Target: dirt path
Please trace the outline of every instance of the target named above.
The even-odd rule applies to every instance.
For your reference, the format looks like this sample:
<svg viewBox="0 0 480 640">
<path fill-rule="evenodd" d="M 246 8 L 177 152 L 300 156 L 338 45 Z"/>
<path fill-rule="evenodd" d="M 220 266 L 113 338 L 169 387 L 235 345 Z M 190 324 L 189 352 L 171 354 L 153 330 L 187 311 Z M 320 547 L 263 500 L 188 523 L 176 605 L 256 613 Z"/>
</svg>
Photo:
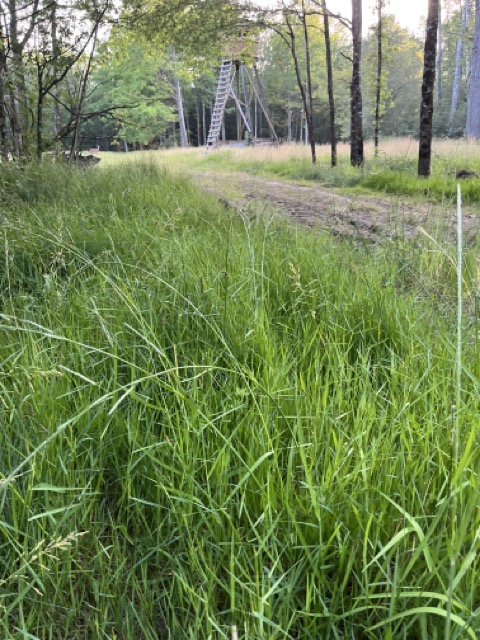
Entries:
<svg viewBox="0 0 480 640">
<path fill-rule="evenodd" d="M 418 203 L 408 199 L 400 199 L 394 196 L 381 199 L 374 196 L 353 194 L 349 196 L 323 186 L 307 185 L 290 181 L 282 181 L 240 173 L 193 173 L 193 176 L 201 188 L 240 208 L 246 207 L 253 202 L 262 204 L 266 207 L 288 215 L 302 224 L 326 230 L 336 235 L 352 237 L 361 241 L 380 242 L 386 239 L 403 238 L 414 238 L 419 232 L 419 227 L 431 230 L 435 227 L 441 227 L 446 236 L 454 235 L 455 221 L 455 209 L 424 203 Z M 468 235 L 480 231 L 480 216 L 473 211 L 464 211 L 464 227 Z"/>
</svg>

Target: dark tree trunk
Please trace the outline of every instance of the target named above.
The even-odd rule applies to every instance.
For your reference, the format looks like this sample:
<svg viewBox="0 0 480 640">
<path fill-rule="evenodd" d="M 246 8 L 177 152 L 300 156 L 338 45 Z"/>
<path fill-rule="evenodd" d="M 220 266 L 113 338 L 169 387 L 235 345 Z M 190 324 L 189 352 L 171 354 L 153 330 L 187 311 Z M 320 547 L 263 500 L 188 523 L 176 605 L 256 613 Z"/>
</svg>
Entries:
<svg viewBox="0 0 480 640">
<path fill-rule="evenodd" d="M 38 86 L 37 105 L 37 120 L 36 124 L 37 134 L 37 155 L 38 159 L 42 159 L 43 147 L 43 101 L 44 97 L 43 86 L 43 69 L 39 63 L 37 63 L 37 82 Z"/>
<path fill-rule="evenodd" d="M 364 160 L 363 125 L 362 119 L 363 113 L 361 86 L 361 56 L 362 34 L 362 0 L 352 0 L 352 31 L 353 53 L 353 63 L 351 89 L 351 142 L 350 157 L 352 166 L 363 166 Z"/>
<path fill-rule="evenodd" d="M 70 156 L 70 163 L 77 161 L 80 147 L 82 115 L 86 94 L 88 80 L 90 76 L 93 59 L 96 48 L 98 33 L 99 23 L 97 23 L 94 30 L 92 46 L 89 56 L 87 65 L 81 82 L 78 101 L 76 108 L 76 115 L 74 132 Z"/>
<path fill-rule="evenodd" d="M 51 17 L 52 51 L 53 63 L 53 70 L 54 78 L 57 79 L 57 60 L 60 54 L 57 33 L 57 1 L 52 2 Z M 58 87 L 55 88 L 54 115 L 54 132 L 56 137 L 61 129 L 61 111 L 60 102 L 58 101 L 59 93 Z"/>
<path fill-rule="evenodd" d="M 383 4 L 383 0 L 377 0 L 377 65 L 376 88 L 375 116 L 374 135 L 374 142 L 375 156 L 378 157 L 379 153 L 379 140 L 381 117 L 381 101 L 382 79 L 382 41 L 383 33 L 382 35 L 383 19 L 382 14 Z"/>
<path fill-rule="evenodd" d="M 424 51 L 424 66 L 422 88 L 422 99 L 420 111 L 419 158 L 418 161 L 418 176 L 429 176 L 431 167 L 431 157 L 432 129 L 434 105 L 435 74 L 436 64 L 438 22 L 439 0 L 429 0 Z"/>
<path fill-rule="evenodd" d="M 327 82 L 329 105 L 330 144 L 331 148 L 331 166 L 334 167 L 337 165 L 337 143 L 335 119 L 335 104 L 333 88 L 333 74 L 331 50 L 330 36 L 329 19 L 325 0 L 322 0 L 324 28 L 324 34 L 326 54 Z"/>
</svg>

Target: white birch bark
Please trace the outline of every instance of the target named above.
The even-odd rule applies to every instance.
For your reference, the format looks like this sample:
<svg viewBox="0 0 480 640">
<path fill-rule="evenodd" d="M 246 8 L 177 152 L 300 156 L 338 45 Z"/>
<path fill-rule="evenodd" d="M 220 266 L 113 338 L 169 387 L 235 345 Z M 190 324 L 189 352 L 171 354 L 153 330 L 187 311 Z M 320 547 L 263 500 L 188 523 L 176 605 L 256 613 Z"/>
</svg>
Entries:
<svg viewBox="0 0 480 640">
<path fill-rule="evenodd" d="M 439 6 L 438 20 L 437 41 L 437 46 L 436 69 L 436 83 L 435 87 L 436 99 L 438 103 L 441 98 L 441 76 L 442 54 L 443 41 L 442 24 L 442 7 L 440 1 Z"/>
<path fill-rule="evenodd" d="M 467 101 L 467 115 L 466 134 L 467 138 L 480 138 L 480 0 L 475 0 L 475 30 L 474 32 L 470 82 Z"/>
<path fill-rule="evenodd" d="M 461 82 L 462 68 L 462 64 L 464 49 L 464 39 L 468 26 L 470 6 L 470 0 L 465 0 L 461 15 L 461 23 L 460 34 L 457 42 L 455 68 L 453 85 L 452 90 L 452 96 L 449 121 L 448 135 L 452 135 L 455 121 L 455 117 L 458 105 L 459 94 Z"/>
<path fill-rule="evenodd" d="M 171 55 L 173 66 L 173 78 L 175 97 L 178 115 L 180 138 L 180 147 L 189 147 L 187 132 L 185 122 L 185 117 L 183 103 L 183 98 L 180 84 L 176 70 L 176 55 L 175 50 L 172 46 Z"/>
</svg>

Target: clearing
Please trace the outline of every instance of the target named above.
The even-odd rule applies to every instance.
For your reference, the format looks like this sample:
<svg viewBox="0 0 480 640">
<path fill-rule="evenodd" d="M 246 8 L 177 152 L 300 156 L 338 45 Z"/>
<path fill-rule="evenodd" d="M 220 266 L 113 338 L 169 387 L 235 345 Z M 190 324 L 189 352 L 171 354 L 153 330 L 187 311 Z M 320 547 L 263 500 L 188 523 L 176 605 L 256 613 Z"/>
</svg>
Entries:
<svg viewBox="0 0 480 640">
<path fill-rule="evenodd" d="M 451 241 L 455 235 L 456 216 L 454 196 L 456 190 L 455 171 L 463 167 L 479 173 L 478 146 L 465 141 L 434 141 L 434 165 L 431 179 L 418 181 L 416 177 L 416 141 L 396 139 L 384 142 L 381 157 L 375 158 L 370 144 L 366 145 L 367 162 L 365 172 L 360 174 L 348 164 L 348 145 L 339 145 L 339 165 L 333 172 L 329 166 L 329 149 L 325 146 L 318 146 L 318 164 L 313 168 L 308 159 L 308 149 L 299 145 L 284 145 L 278 148 L 248 148 L 222 149 L 206 156 L 203 149 L 132 152 L 127 161 L 150 161 L 181 175 L 189 174 L 201 188 L 237 209 L 247 209 L 253 205 L 256 211 L 264 209 L 289 216 L 299 223 L 327 231 L 334 235 L 377 244 L 385 240 L 414 238 L 422 228 L 436 237 Z M 478 180 L 462 181 L 463 201 L 472 203 L 463 206 L 463 226 L 467 240 L 476 234 L 480 227 L 478 211 Z M 360 185 L 363 177 L 385 175 L 398 183 L 385 180 L 385 189 L 367 190 Z M 124 154 L 102 153 L 106 164 L 125 162 Z"/>
<path fill-rule="evenodd" d="M 456 213 L 454 207 L 425 202 L 419 202 L 410 198 L 386 195 L 382 198 L 369 194 L 349 193 L 321 185 L 307 184 L 297 181 L 272 179 L 264 176 L 254 176 L 241 172 L 197 171 L 192 174 L 196 183 L 203 189 L 236 208 L 244 209 L 252 203 L 260 203 L 265 207 L 288 215 L 300 223 L 327 231 L 339 236 L 377 243 L 385 239 L 414 238 L 421 228 L 443 227 L 444 236 L 451 237 L 456 223 Z M 465 233 L 472 234 L 479 230 L 480 219 L 473 211 L 465 209 L 463 217 Z"/>
</svg>

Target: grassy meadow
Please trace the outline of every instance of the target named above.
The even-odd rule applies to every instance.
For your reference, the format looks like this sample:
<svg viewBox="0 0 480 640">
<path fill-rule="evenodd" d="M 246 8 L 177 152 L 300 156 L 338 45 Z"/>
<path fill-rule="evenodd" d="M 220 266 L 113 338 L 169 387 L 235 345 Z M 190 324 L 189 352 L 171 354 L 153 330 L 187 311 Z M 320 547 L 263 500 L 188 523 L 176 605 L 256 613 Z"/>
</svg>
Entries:
<svg viewBox="0 0 480 640">
<path fill-rule="evenodd" d="M 363 247 L 304 229 L 251 207 L 240 215 L 195 188 L 183 175 L 197 165 L 215 167 L 226 153 L 232 166 L 273 173 L 270 148 L 254 161 L 230 151 L 213 154 L 158 154 L 159 161 L 123 164 L 110 157 L 97 168 L 83 171 L 47 164 L 0 170 L 2 232 L 0 351 L 0 638 L 17 640 L 158 639 L 438 640 L 480 637 L 479 382 L 480 375 L 478 298 L 480 267 L 476 242 L 468 244 L 462 262 L 464 313 L 457 333 L 457 253 L 442 237 Z M 307 162 L 300 156 L 276 159 L 279 168 Z M 171 159 L 172 173 L 161 167 Z"/>
<path fill-rule="evenodd" d="M 299 144 L 284 144 L 278 147 L 222 147 L 207 154 L 203 149 L 174 150 L 130 153 L 129 157 L 143 160 L 147 158 L 164 167 L 173 168 L 181 172 L 192 170 L 227 172 L 234 170 L 267 177 L 319 183 L 331 187 L 366 193 L 381 193 L 451 204 L 456 198 L 456 172 L 463 170 L 471 171 L 480 176 L 480 143 L 469 140 L 445 139 L 434 140 L 432 150 L 432 170 L 429 179 L 417 178 L 418 141 L 408 138 L 385 139 L 381 142 L 379 156 L 375 158 L 373 145 L 370 141 L 365 144 L 365 166 L 361 169 L 351 167 L 349 157 L 350 149 L 348 144 L 338 143 L 338 165 L 334 170 L 330 166 L 330 148 L 326 145 L 317 145 L 317 164 L 312 167 L 309 148 Z M 462 198 L 465 205 L 480 203 L 480 180 L 462 180 Z M 124 154 L 112 153 L 102 153 L 103 164 L 117 164 L 125 158 Z"/>
</svg>

